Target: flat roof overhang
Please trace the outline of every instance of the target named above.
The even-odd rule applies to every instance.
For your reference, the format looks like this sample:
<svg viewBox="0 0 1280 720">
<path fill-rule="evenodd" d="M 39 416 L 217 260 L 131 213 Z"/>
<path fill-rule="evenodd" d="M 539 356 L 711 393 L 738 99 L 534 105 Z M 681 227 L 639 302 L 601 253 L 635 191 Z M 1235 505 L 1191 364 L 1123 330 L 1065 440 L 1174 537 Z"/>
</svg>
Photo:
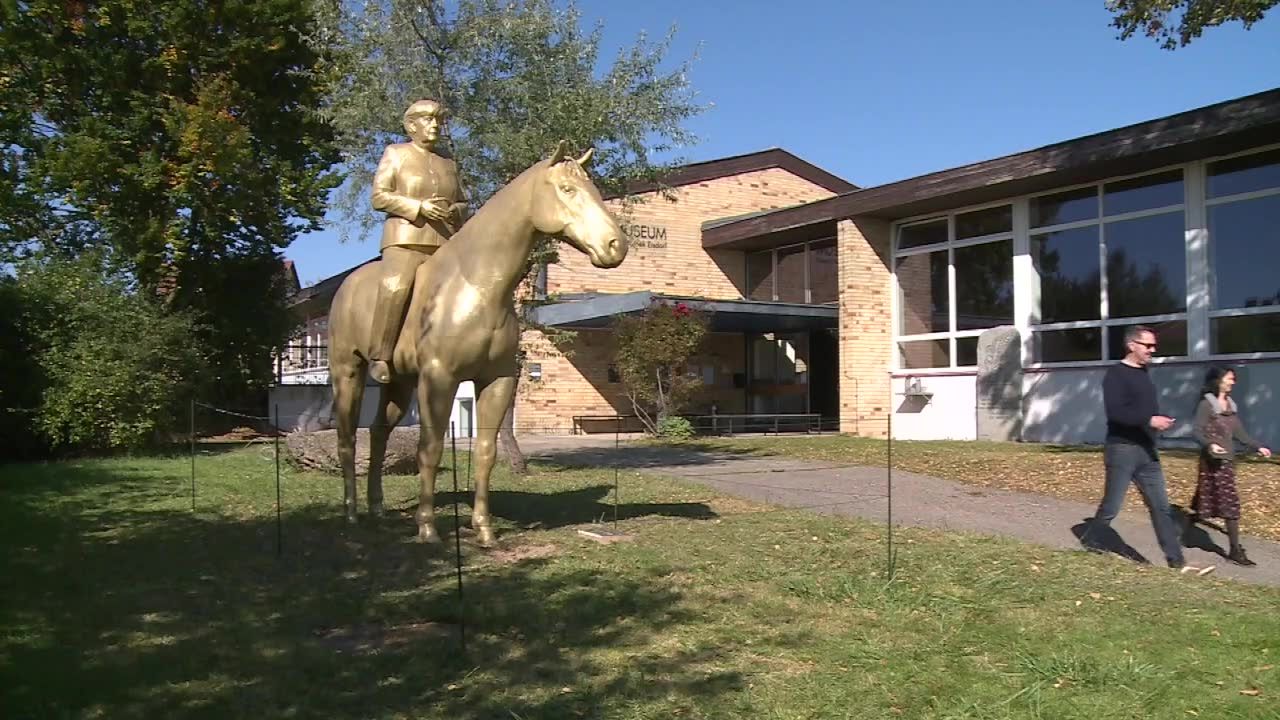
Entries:
<svg viewBox="0 0 1280 720">
<path fill-rule="evenodd" d="M 534 308 L 531 319 L 539 325 L 572 329 L 610 329 L 616 315 L 639 314 L 655 301 L 684 302 L 711 312 L 710 331 L 717 332 L 765 333 L 772 332 L 798 332 L 833 328 L 837 327 L 838 309 L 836 305 L 814 305 L 742 300 L 726 300 L 668 296 L 645 290 L 623 294 L 601 295 L 571 299 Z"/>
<path fill-rule="evenodd" d="M 1210 106 L 1029 151 L 839 195 L 832 198 L 704 228 L 701 245 L 708 250 L 750 250 L 785 245 L 815 233 L 826 233 L 829 225 L 845 218 L 860 217 L 896 220 L 1131 174 L 1272 144 L 1280 140 L 1280 88 Z M 828 226 L 820 230 L 807 229 L 814 225 Z"/>
</svg>

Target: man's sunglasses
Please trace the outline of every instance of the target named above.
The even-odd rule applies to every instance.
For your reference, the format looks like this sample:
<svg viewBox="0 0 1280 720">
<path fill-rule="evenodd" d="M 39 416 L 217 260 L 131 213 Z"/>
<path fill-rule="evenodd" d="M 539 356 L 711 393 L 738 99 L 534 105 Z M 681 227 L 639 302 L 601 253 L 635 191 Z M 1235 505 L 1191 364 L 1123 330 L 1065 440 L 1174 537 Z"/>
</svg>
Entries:
<svg viewBox="0 0 1280 720">
<path fill-rule="evenodd" d="M 1153 351 L 1157 350 L 1157 343 L 1148 343 L 1140 341 L 1135 340 L 1131 341 L 1146 348 Z"/>
</svg>

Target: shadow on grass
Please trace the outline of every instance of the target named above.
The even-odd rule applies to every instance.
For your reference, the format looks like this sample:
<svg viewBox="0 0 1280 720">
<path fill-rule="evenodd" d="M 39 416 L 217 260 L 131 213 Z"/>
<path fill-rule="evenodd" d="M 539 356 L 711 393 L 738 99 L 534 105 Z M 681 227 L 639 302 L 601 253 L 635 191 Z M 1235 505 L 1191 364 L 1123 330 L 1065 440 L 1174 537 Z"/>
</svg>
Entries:
<svg viewBox="0 0 1280 720">
<path fill-rule="evenodd" d="M 586 446 L 573 448 L 541 450 L 530 455 L 530 460 L 544 465 L 579 468 L 583 467 L 633 469 L 672 467 L 701 466 L 746 458 L 777 457 L 784 455 L 766 448 L 738 446 L 710 441 L 694 441 L 673 444 L 628 443 L 615 447 Z"/>
<path fill-rule="evenodd" d="M 702 613 L 667 583 L 641 573 L 604 572 L 590 564 L 533 559 L 502 564 L 468 548 L 464 609 L 459 610 L 451 543 L 429 548 L 406 541 L 405 522 L 345 524 L 336 508 L 311 504 L 284 515 L 284 554 L 276 556 L 274 516 L 243 520 L 217 514 L 190 514 L 173 502 L 168 484 L 84 464 L 67 464 L 5 477 L 0 485 L 0 572 L 7 581 L 0 607 L 0 704 L 8 718 L 98 716 L 118 718 L 277 717 L 371 718 L 389 716 L 558 718 L 592 716 L 614 703 L 678 707 L 735 692 L 745 684 L 739 673 L 717 669 L 711 651 L 656 646 L 653 640 L 675 625 L 701 622 Z M 604 485 L 556 494 L 494 492 L 494 513 L 528 527 L 556 527 L 593 518 L 610 488 Z M 699 505 L 622 505 L 619 514 L 702 516 Z M 461 654 L 454 629 L 465 616 L 469 650 Z M 439 525 L 448 529 L 453 519 L 442 511 Z"/>
<path fill-rule="evenodd" d="M 614 487 L 602 484 L 549 494 L 545 493 L 498 490 L 490 490 L 490 509 L 495 517 L 513 523 L 525 530 L 548 530 L 614 519 L 624 520 L 655 516 L 695 519 L 711 519 L 718 516 L 707 504 L 699 502 L 687 503 L 618 503 L 616 507 L 612 501 Z M 437 514 L 445 524 L 452 522 L 452 504 L 456 497 L 465 508 L 464 513 L 469 517 L 472 494 L 468 492 L 436 494 Z"/>
</svg>

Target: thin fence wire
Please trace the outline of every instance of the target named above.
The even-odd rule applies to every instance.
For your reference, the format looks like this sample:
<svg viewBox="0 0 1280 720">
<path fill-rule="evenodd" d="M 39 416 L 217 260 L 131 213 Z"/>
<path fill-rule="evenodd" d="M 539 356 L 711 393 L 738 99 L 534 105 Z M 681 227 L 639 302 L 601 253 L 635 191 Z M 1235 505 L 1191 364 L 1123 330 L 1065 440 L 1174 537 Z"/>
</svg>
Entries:
<svg viewBox="0 0 1280 720">
<path fill-rule="evenodd" d="M 624 518 L 620 515 L 622 471 L 661 474 L 666 467 L 683 465 L 679 460 L 664 464 L 660 461 L 638 462 L 624 454 L 630 450 L 670 450 L 673 446 L 650 443 L 642 433 L 623 433 L 623 416 L 615 416 L 612 433 L 584 433 L 580 423 L 560 425 L 541 423 L 527 426 L 515 425 L 514 430 L 522 443 L 535 446 L 526 452 L 532 460 L 571 466 L 586 466 L 613 470 L 612 505 L 612 529 L 619 533 Z M 786 504 L 716 513 L 717 519 L 728 519 L 803 511 L 836 512 L 854 506 L 883 501 L 885 505 L 886 576 L 893 580 L 899 555 L 894 536 L 892 419 L 885 420 L 885 432 L 878 442 L 884 442 L 884 490 L 823 488 L 815 492 L 825 499 L 814 503 Z M 197 508 L 197 449 L 202 443 L 198 433 L 197 410 L 250 422 L 246 428 L 260 436 L 220 441 L 245 448 L 270 442 L 276 467 L 277 497 L 277 555 L 283 555 L 283 493 L 280 465 L 285 452 L 281 448 L 281 438 L 290 434 L 281 429 L 290 421 L 315 420 L 316 414 L 281 415 L 277 404 L 271 416 L 192 401 L 190 412 L 191 490 L 193 513 Z M 670 473 L 709 487 L 714 492 L 748 496 L 765 492 L 764 503 L 771 503 L 769 493 L 803 493 L 807 490 L 795 486 L 744 479 L 738 469 L 707 471 Z M 450 442 L 455 522 L 455 554 L 461 574 L 460 521 L 457 440 L 460 436 L 453 421 L 441 439 Z M 472 472 L 476 436 L 486 431 L 496 433 L 500 428 L 472 426 L 462 437 L 467 439 L 466 493 L 474 492 Z M 805 470 L 834 470 L 875 467 L 866 463 L 825 463 L 805 466 Z M 698 441 L 714 441 L 721 436 L 698 435 L 684 449 L 714 453 L 725 448 L 699 446 Z M 574 440 L 552 440 L 552 448 L 539 447 L 539 437 L 572 435 Z M 815 432 L 777 432 L 776 437 L 806 438 Z M 417 420 L 400 424 L 396 429 L 419 432 Z M 790 471 L 787 467 L 775 469 L 752 469 L 751 474 Z M 406 510 L 418 502 L 412 495 L 398 505 Z M 565 454 L 582 453 L 566 462 Z M 859 427 L 868 425 L 864 418 Z"/>
</svg>

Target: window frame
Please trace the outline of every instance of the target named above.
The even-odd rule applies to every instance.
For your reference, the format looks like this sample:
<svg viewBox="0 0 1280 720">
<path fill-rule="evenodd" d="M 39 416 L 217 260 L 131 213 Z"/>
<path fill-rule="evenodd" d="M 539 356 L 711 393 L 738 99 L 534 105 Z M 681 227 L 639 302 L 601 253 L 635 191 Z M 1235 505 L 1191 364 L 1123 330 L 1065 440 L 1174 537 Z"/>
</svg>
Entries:
<svg viewBox="0 0 1280 720">
<path fill-rule="evenodd" d="M 947 339 L 948 363 L 946 367 L 910 368 L 911 372 L 937 370 L 951 371 L 976 369 L 977 365 L 957 365 L 957 343 L 959 339 L 979 336 L 987 329 L 957 330 L 957 314 L 955 250 L 999 242 L 1008 242 L 1016 256 L 1017 211 L 1012 201 L 999 201 L 964 207 L 944 213 L 935 213 L 896 222 L 891 227 L 892 247 L 891 256 L 892 310 L 891 314 L 892 332 L 892 369 L 902 371 L 901 343 Z M 947 267 L 948 330 L 928 333 L 901 334 L 903 294 L 897 279 L 899 259 L 929 253 L 946 251 Z M 956 240 L 956 216 L 1009 205 L 1013 216 L 1009 231 Z M 901 228 L 936 222 L 944 218 L 947 224 L 947 241 L 898 250 L 898 239 Z M 1011 277 L 1016 295 L 1016 270 Z"/>
<path fill-rule="evenodd" d="M 749 271 L 750 267 L 749 259 L 750 255 L 761 255 L 768 251 L 771 259 L 770 290 L 770 300 L 758 300 L 748 297 L 742 297 L 746 301 L 829 306 L 839 304 L 838 281 L 837 285 L 837 300 L 829 303 L 814 303 L 811 271 L 811 263 L 812 245 L 831 243 L 838 251 L 839 243 L 836 234 L 810 240 L 782 245 L 764 250 L 748 251 L 744 253 L 744 278 L 749 288 L 752 282 Z M 778 261 L 780 252 L 803 246 L 804 301 L 800 303 L 780 300 L 778 293 Z"/>
<path fill-rule="evenodd" d="M 1021 332 L 1023 368 L 1027 370 L 1104 367 L 1118 360 L 1109 356 L 1108 330 L 1117 327 L 1180 321 L 1186 323 L 1187 347 L 1186 355 L 1155 357 L 1153 364 L 1219 361 L 1260 361 L 1280 359 L 1280 351 L 1216 354 L 1211 347 L 1211 323 L 1218 318 L 1280 314 L 1280 305 L 1215 310 L 1210 306 L 1212 237 L 1207 225 L 1209 207 L 1280 195 L 1280 186 L 1209 198 L 1207 177 L 1211 163 L 1280 150 L 1280 142 L 1236 152 L 1206 157 L 1191 162 L 1158 167 L 1131 174 L 1111 176 L 1090 182 L 1065 185 L 1046 190 L 899 219 L 890 224 L 890 259 L 891 371 L 919 374 L 973 371 L 975 367 L 956 364 L 956 339 L 981 334 L 983 330 L 955 331 L 955 279 L 954 248 L 1012 238 L 1015 305 L 1014 326 Z M 1181 211 L 1184 223 L 1186 309 L 1181 312 L 1118 318 L 1110 316 L 1107 291 L 1106 224 Z M 1031 235 L 1098 225 L 1099 282 L 1099 319 L 1040 324 L 1040 290 L 1030 252 Z M 901 333 L 902 299 L 897 266 L 900 257 L 947 250 L 949 331 L 906 335 Z M 1108 215 L 1105 211 L 1103 192 L 1104 185 L 1182 170 L 1183 203 Z M 1040 362 L 1032 356 L 1035 331 L 1098 328 L 1101 360 Z M 1031 227 L 1030 206 L 1032 199 L 1076 190 L 1093 186 L 1098 194 L 1098 214 L 1096 218 L 1035 227 Z M 1012 204 L 1013 233 L 1001 233 L 955 241 L 955 215 Z M 901 358 L 901 342 L 948 339 L 949 365 L 944 367 L 903 368 Z M 901 227 L 947 218 L 949 241 L 899 250 L 898 240 Z"/>
</svg>

